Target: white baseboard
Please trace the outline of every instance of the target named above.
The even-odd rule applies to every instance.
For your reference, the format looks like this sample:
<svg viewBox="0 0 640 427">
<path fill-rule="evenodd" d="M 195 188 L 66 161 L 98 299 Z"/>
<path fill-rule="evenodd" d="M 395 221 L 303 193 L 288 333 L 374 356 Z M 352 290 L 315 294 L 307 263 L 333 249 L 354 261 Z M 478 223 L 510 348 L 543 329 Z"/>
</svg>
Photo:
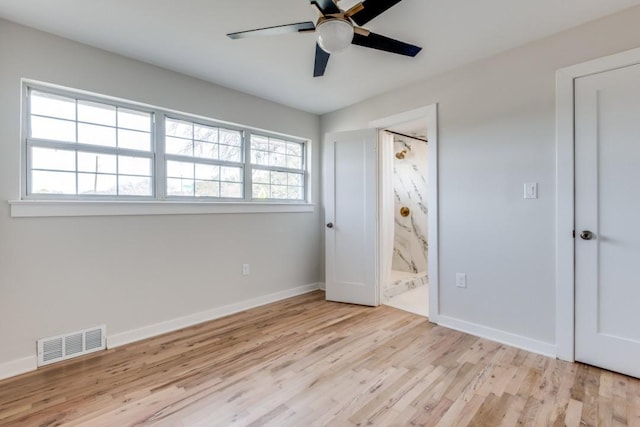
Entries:
<svg viewBox="0 0 640 427">
<path fill-rule="evenodd" d="M 322 288 L 320 283 L 315 283 L 262 296 L 185 316 L 158 323 L 140 328 L 115 334 L 107 337 L 107 348 L 114 348 L 145 339 L 201 323 L 213 320 L 252 308 L 311 292 Z"/>
<path fill-rule="evenodd" d="M 323 282 L 319 282 L 318 285 L 320 290 L 325 291 L 326 291 L 326 284 Z"/>
<path fill-rule="evenodd" d="M 37 358 L 35 354 L 33 356 L 25 357 L 20 359 L 16 359 L 8 362 L 0 363 L 0 380 L 8 378 L 32 371 L 37 368 Z"/>
<path fill-rule="evenodd" d="M 556 358 L 556 345 L 549 343 L 536 340 L 519 335 L 453 318 L 441 315 L 438 318 L 438 325 L 470 334 L 476 336 L 487 339 L 549 357 Z"/>
<path fill-rule="evenodd" d="M 179 318 L 116 334 L 107 337 L 107 348 L 112 348 L 155 336 L 229 315 L 252 308 L 311 292 L 322 288 L 324 284 L 320 283 L 314 283 L 258 297 L 206 311 L 197 313 Z M 0 380 L 26 373 L 37 369 L 37 356 L 35 355 L 0 363 Z"/>
</svg>

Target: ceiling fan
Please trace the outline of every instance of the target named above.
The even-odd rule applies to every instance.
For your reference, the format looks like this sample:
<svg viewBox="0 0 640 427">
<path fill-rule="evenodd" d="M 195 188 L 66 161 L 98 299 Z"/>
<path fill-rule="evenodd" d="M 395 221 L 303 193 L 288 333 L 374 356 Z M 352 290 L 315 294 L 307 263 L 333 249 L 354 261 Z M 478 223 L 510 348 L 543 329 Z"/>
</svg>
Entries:
<svg viewBox="0 0 640 427">
<path fill-rule="evenodd" d="M 377 34 L 359 26 L 365 24 L 401 1 L 402 0 L 365 0 L 345 11 L 339 8 L 334 0 L 310 0 L 310 4 L 318 10 L 320 17 L 315 24 L 310 21 L 269 27 L 226 34 L 232 39 L 236 39 L 255 36 L 272 35 L 291 33 L 318 32 L 315 56 L 314 77 L 324 76 L 330 55 L 343 49 L 352 44 L 407 56 L 415 57 L 423 48 Z"/>
</svg>

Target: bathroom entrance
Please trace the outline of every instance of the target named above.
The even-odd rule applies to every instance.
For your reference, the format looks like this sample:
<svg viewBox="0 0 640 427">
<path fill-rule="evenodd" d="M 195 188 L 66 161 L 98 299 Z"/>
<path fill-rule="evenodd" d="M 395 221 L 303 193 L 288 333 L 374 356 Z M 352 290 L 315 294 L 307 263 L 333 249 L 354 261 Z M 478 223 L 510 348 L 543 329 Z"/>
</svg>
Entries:
<svg viewBox="0 0 640 427">
<path fill-rule="evenodd" d="M 325 136 L 324 155 L 325 267 L 326 300 L 372 306 L 387 304 L 426 316 L 435 324 L 438 320 L 438 226 L 437 103 L 424 107 L 369 122 L 369 128 L 352 131 L 329 133 Z M 403 300 L 410 300 L 410 304 L 402 304 Z"/>
<path fill-rule="evenodd" d="M 428 186 L 428 140 L 425 120 L 415 120 L 386 128 L 380 131 L 379 139 L 380 193 L 380 265 L 381 269 L 380 292 L 380 300 L 383 304 L 424 316 L 429 315 L 428 227 L 429 221 Z"/>
</svg>

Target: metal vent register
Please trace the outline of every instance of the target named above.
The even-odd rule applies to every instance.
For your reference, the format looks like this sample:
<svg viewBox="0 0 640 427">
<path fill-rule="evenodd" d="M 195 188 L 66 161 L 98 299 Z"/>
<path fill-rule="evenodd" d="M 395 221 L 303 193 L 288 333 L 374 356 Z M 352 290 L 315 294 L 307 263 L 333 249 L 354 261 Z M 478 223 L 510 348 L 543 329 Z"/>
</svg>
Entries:
<svg viewBox="0 0 640 427">
<path fill-rule="evenodd" d="M 103 325 L 98 327 L 52 337 L 44 338 L 37 341 L 37 350 L 38 366 L 42 366 L 87 354 L 106 349 L 106 342 L 105 338 L 106 332 L 106 326 Z"/>
</svg>

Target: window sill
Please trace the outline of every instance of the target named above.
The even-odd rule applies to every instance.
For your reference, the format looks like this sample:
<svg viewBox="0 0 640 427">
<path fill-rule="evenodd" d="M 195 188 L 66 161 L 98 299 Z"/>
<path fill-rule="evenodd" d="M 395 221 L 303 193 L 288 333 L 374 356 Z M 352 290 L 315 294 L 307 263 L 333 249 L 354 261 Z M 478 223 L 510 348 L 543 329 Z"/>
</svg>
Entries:
<svg viewBox="0 0 640 427">
<path fill-rule="evenodd" d="M 137 215 L 173 215 L 206 214 L 264 213 L 294 213 L 313 212 L 316 205 L 305 203 L 280 203 L 244 202 L 240 203 L 226 202 L 186 202 L 164 201 L 116 201 L 22 200 L 9 201 L 11 217 L 63 217 L 86 216 L 114 216 Z"/>
</svg>

